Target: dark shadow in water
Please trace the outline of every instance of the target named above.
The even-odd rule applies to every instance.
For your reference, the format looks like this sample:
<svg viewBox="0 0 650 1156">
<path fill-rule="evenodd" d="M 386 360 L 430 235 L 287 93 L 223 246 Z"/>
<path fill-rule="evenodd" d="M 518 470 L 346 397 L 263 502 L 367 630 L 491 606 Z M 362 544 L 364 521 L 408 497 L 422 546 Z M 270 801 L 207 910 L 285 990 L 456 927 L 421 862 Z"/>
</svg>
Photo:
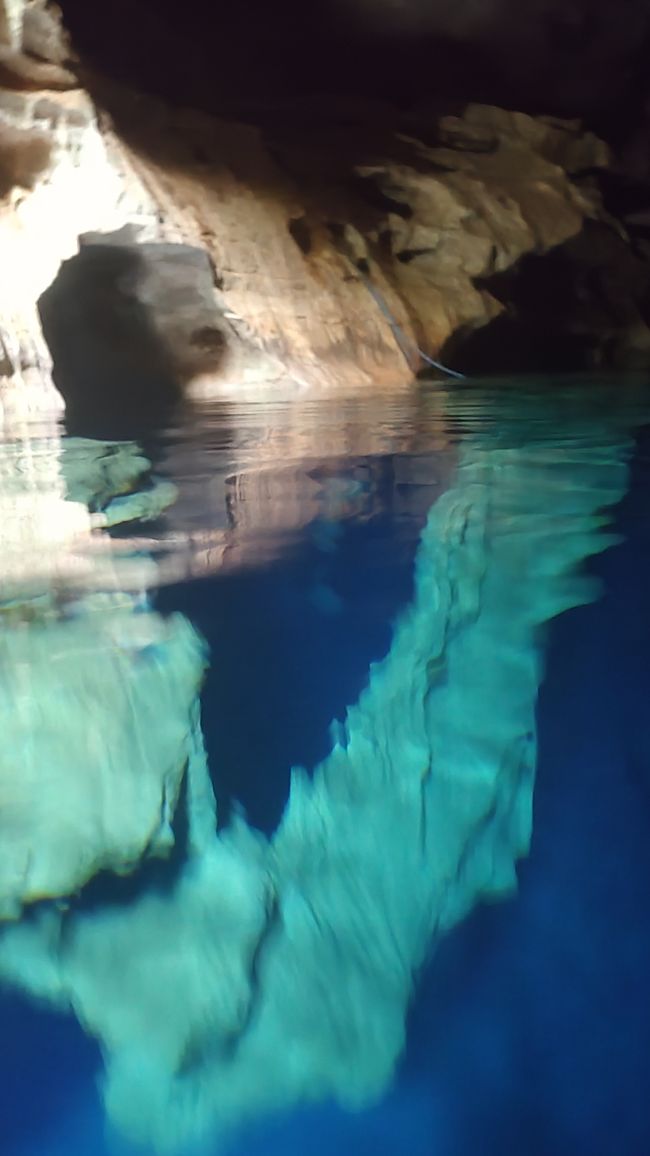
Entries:
<svg viewBox="0 0 650 1156">
<path fill-rule="evenodd" d="M 27 1152 L 49 1156 L 44 1140 L 55 1132 L 67 1115 L 77 1109 L 81 1088 L 88 1095 L 94 1095 L 94 1080 L 101 1063 L 97 1044 L 86 1036 L 73 1018 L 49 1011 L 46 1006 L 28 1002 L 15 994 L 5 995 L 0 988 L 0 1028 L 2 1035 L 0 1054 L 0 1097 L 1 1149 L 4 1156 Z"/>
<path fill-rule="evenodd" d="M 607 581 L 607 599 L 561 617 L 551 628 L 547 678 L 539 702 L 540 749 L 532 855 L 520 868 L 521 889 L 516 901 L 479 910 L 443 943 L 429 970 L 411 1017 L 410 1049 L 403 1080 L 440 1104 L 442 1142 L 435 1147 L 437 1156 L 463 1156 L 479 1151 L 485 1156 L 574 1156 L 578 1150 L 593 1156 L 646 1156 L 650 1149 L 650 1110 L 647 1097 L 647 1063 L 650 1052 L 650 920 L 650 742 L 647 725 L 650 696 L 650 518 L 647 507 L 650 467 L 640 458 L 635 468 L 635 485 L 621 509 L 619 524 L 628 541 L 594 561 L 593 569 Z M 650 454 L 650 435 L 644 435 L 643 449 Z"/>
<path fill-rule="evenodd" d="M 227 821 L 233 801 L 242 804 L 251 823 L 268 833 L 275 828 L 286 803 L 291 765 L 303 765 L 310 769 L 331 750 L 329 727 L 334 717 L 343 718 L 346 706 L 355 702 L 368 677 L 369 662 L 382 658 L 391 646 L 392 622 L 412 596 L 412 560 L 416 542 L 391 550 L 391 529 L 385 516 L 345 530 L 333 554 L 323 554 L 313 536 L 299 543 L 281 563 L 263 570 L 248 570 L 161 590 L 156 601 L 161 611 L 183 610 L 211 645 L 211 663 L 203 698 L 203 728 L 218 799 L 220 826 Z"/>
<path fill-rule="evenodd" d="M 308 1150 L 316 1156 L 395 1156 L 402 1150 L 416 1156 L 644 1156 L 650 1151 L 647 1063 L 650 1040 L 650 923 L 649 919 L 650 847 L 648 703 L 650 699 L 650 513 L 650 434 L 646 432 L 634 471 L 635 483 L 619 514 L 626 542 L 596 560 L 592 568 L 606 580 L 607 599 L 562 616 L 551 628 L 547 678 L 539 702 L 540 751 L 532 855 L 520 868 L 521 890 L 514 901 L 480 909 L 444 941 L 426 976 L 411 1015 L 408 1053 L 393 1090 L 377 1109 L 348 1115 L 328 1105 L 255 1125 L 254 1134 L 227 1145 L 227 1156 L 283 1156 Z M 263 660 L 281 640 L 275 691 L 281 714 L 272 722 L 284 748 L 259 765 L 250 754 L 244 760 L 244 784 L 250 792 L 268 790 L 259 825 L 270 827 L 287 785 L 274 791 L 272 777 L 293 758 L 308 760 L 322 738 L 316 700 L 323 695 L 325 723 L 356 695 L 371 653 L 385 649 L 385 618 L 375 616 L 359 631 L 352 613 L 330 643 L 331 621 L 324 619 L 302 635 L 301 677 L 290 667 L 297 636 L 283 633 L 283 614 L 299 625 L 310 617 L 303 604 L 309 570 L 309 548 L 283 572 L 249 576 L 245 591 L 234 576 L 226 599 L 218 582 L 166 592 L 174 606 L 183 596 L 210 636 L 218 679 L 207 697 L 206 728 L 216 751 L 230 722 L 229 750 L 248 750 L 243 728 L 258 726 L 245 707 L 270 690 L 275 671 L 263 672 Z M 88 1092 L 88 1072 L 96 1069 L 96 1050 L 71 1021 L 58 1020 L 15 999 L 0 1004 L 3 1046 L 0 1050 L 2 1145 L 8 1156 L 29 1149 L 50 1156 L 46 1138 L 73 1096 Z M 358 557 L 344 548 L 340 556 L 354 590 L 342 586 L 352 605 L 362 609 L 371 564 L 357 572 Z M 244 613 L 254 596 L 264 639 L 240 658 L 240 638 L 250 633 Z M 239 763 L 224 761 L 232 795 L 240 794 Z M 311 697 L 310 713 L 291 733 L 293 703 L 298 716 Z M 409 596 L 395 593 L 386 581 L 385 610 Z M 344 629 L 358 632 L 334 663 Z M 104 1156 L 106 1149 L 79 1145 L 78 1154 Z M 370 542 L 360 537 L 357 550 L 371 554 Z M 227 716 L 231 702 L 238 710 L 234 721 Z M 359 659 L 363 640 L 372 644 Z"/>
</svg>

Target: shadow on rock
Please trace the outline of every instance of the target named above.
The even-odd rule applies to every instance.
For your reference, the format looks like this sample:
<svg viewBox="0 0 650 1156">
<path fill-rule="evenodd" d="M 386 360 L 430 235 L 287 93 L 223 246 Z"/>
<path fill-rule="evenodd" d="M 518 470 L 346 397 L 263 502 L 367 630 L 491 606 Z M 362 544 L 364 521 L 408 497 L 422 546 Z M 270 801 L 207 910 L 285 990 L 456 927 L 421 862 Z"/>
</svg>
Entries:
<svg viewBox="0 0 650 1156">
<path fill-rule="evenodd" d="M 66 403 L 66 426 L 72 435 L 106 438 L 132 438 L 168 424 L 183 397 L 185 386 L 199 374 L 217 371 L 226 353 L 226 330 L 214 297 L 214 277 L 209 259 L 202 250 L 179 244 L 132 244 L 123 230 L 116 234 L 92 234 L 83 239 L 79 254 L 63 264 L 54 282 L 40 297 L 38 305 L 43 333 L 53 359 L 53 378 Z"/>
<path fill-rule="evenodd" d="M 639 230 L 627 236 L 606 222 L 587 221 L 579 234 L 544 254 L 527 254 L 505 272 L 477 280 L 475 285 L 496 299 L 504 310 L 487 326 L 457 332 L 446 344 L 440 355 L 467 373 L 510 373 L 579 371 L 603 368 L 646 372 L 650 367 L 650 267 Z"/>
</svg>

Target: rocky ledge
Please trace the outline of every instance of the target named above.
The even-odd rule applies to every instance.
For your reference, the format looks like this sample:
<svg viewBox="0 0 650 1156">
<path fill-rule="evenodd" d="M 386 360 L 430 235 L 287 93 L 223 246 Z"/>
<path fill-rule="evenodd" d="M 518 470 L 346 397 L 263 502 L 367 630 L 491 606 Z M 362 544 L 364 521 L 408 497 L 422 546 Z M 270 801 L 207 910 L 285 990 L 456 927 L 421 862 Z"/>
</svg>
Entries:
<svg viewBox="0 0 650 1156">
<path fill-rule="evenodd" d="M 240 124 L 196 111 L 179 109 L 92 75 L 80 83 L 55 11 L 40 0 L 0 0 L 0 235 L 4 273 L 0 287 L 0 364 L 5 412 L 34 405 L 29 382 L 42 390 L 54 355 L 54 379 L 66 395 L 66 367 L 57 369 L 56 346 L 74 347 L 76 330 L 84 329 L 84 349 L 71 355 L 88 367 L 101 361 L 100 329 L 113 332 L 112 345 L 124 350 L 146 327 L 171 392 L 284 381 L 346 390 L 401 387 L 436 359 L 471 372 L 604 366 L 645 367 L 650 361 L 650 279 L 640 206 L 623 221 L 613 216 L 607 195 L 617 174 L 607 145 L 575 121 L 536 117 L 476 104 L 399 113 L 386 105 L 313 100 L 298 107 L 276 105 Z M 36 304 L 68 261 L 58 300 L 63 327 L 45 342 Z M 92 318 L 85 312 L 77 275 L 80 261 L 95 304 Z M 99 250 L 108 239 L 118 251 L 109 261 Z"/>
</svg>

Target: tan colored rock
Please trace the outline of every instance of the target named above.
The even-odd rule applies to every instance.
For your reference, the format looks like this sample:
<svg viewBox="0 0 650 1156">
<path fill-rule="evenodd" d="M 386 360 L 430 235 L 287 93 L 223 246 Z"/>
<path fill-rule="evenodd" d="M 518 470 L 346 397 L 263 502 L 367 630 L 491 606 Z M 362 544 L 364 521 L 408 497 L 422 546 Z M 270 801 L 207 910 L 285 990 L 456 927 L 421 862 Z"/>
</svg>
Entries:
<svg viewBox="0 0 650 1156">
<path fill-rule="evenodd" d="M 542 254 L 579 234 L 586 219 L 602 214 L 597 194 L 575 184 L 567 174 L 607 164 L 607 148 L 579 125 L 471 104 L 462 116 L 440 116 L 435 148 L 412 135 L 374 128 L 365 109 L 358 123 L 312 133 L 305 123 L 279 115 L 269 128 L 226 122 L 205 114 L 173 109 L 117 86 L 103 84 L 96 91 L 111 115 L 97 118 L 85 93 L 0 94 L 0 177 L 6 196 L 0 203 L 0 243 L 8 267 L 17 271 L 19 284 L 0 285 L 5 347 L 46 375 L 49 361 L 34 314 L 35 301 L 54 279 L 61 262 L 76 254 L 79 236 L 135 227 L 136 242 L 181 243 L 206 250 L 215 270 L 214 309 L 220 314 L 218 358 L 189 345 L 182 326 L 172 326 L 164 341 L 175 340 L 180 388 L 202 397 L 228 389 L 286 381 L 333 390 L 403 389 L 424 364 L 423 354 L 436 359 L 452 335 L 488 324 L 502 309 L 481 282 L 514 266 L 524 254 Z M 67 59 L 55 22 L 36 0 L 19 11 L 5 7 L 6 40 L 15 46 L 17 38 L 57 68 Z"/>
<path fill-rule="evenodd" d="M 54 279 L 63 260 L 77 253 L 79 233 L 95 228 L 112 229 L 124 223 L 124 218 L 146 221 L 154 216 L 153 207 L 144 204 L 141 193 L 133 183 L 127 191 L 111 166 L 98 129 L 93 104 L 82 90 L 44 93 L 0 91 L 0 251 L 3 269 L 0 278 L 0 339 L 5 352 L 0 373 L 0 424 L 12 424 L 32 414 L 61 411 L 61 401 L 49 377 L 50 357 L 41 333 L 36 306 L 39 297 Z"/>
<path fill-rule="evenodd" d="M 573 124 L 559 126 L 519 114 L 471 106 L 463 118 L 441 117 L 442 147 L 430 148 L 412 137 L 384 135 L 381 160 L 363 164 L 366 126 L 308 139 L 304 129 L 278 130 L 278 140 L 251 126 L 226 124 L 208 116 L 171 110 L 112 88 L 106 98 L 114 114 L 119 154 L 133 166 L 172 231 L 189 244 L 201 240 L 213 258 L 226 308 L 232 311 L 239 333 L 285 364 L 291 374 L 306 382 L 331 388 L 400 387 L 421 364 L 418 347 L 434 357 L 456 329 L 483 325 L 497 314 L 500 306 L 474 281 L 510 267 L 525 253 L 546 251 L 579 232 L 585 218 L 600 212 L 597 200 L 575 187 L 554 157 L 573 148 L 586 156 L 599 151 Z M 385 308 L 368 289 L 368 280 L 381 297 Z"/>
<path fill-rule="evenodd" d="M 22 46 L 30 55 L 59 66 L 64 67 L 72 56 L 70 43 L 61 22 L 61 12 L 55 4 L 44 4 L 42 0 L 25 0 L 22 22 Z"/>
<path fill-rule="evenodd" d="M 0 0 L 0 45 L 17 52 L 20 48 L 22 43 L 23 12 L 25 5 L 25 0 Z"/>
<path fill-rule="evenodd" d="M 76 77 L 65 65 L 71 55 L 69 43 L 61 24 L 60 11 L 53 5 L 46 5 L 45 0 L 0 0 L 0 83 L 21 89 L 65 89 L 77 87 Z"/>
</svg>

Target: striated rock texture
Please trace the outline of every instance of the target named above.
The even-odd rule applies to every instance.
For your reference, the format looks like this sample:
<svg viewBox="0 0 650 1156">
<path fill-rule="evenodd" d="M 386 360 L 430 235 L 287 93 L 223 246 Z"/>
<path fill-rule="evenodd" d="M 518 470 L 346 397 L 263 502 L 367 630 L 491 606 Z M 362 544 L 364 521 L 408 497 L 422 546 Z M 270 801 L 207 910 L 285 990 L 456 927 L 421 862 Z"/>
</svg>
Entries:
<svg viewBox="0 0 650 1156">
<path fill-rule="evenodd" d="M 502 307 L 488 291 L 475 286 L 478 279 L 510 267 L 525 253 L 544 253 L 580 232 L 585 219 L 599 216 L 599 199 L 594 189 L 578 187 L 570 174 L 608 164 L 608 152 L 601 142 L 576 128 L 482 107 L 469 107 L 462 117 L 442 116 L 429 128 L 437 143 L 424 146 L 407 124 L 383 132 L 364 119 L 347 127 L 322 126 L 317 134 L 291 121 L 261 128 L 228 124 L 203 115 L 171 111 L 144 99 L 134 104 L 128 93 L 113 91 L 106 97 L 115 114 L 116 130 L 152 200 L 163 208 L 168 225 L 189 244 L 201 239 L 214 263 L 218 289 L 237 333 L 280 361 L 298 381 L 335 387 L 399 386 L 425 365 L 420 351 L 435 357 L 453 333 L 489 323 Z"/>
<path fill-rule="evenodd" d="M 125 213 L 136 218 L 143 208 L 137 203 L 123 204 L 126 192 L 109 162 L 97 129 L 93 107 L 89 97 L 79 89 L 62 93 L 0 91 L 0 247 L 3 259 L 0 287 L 0 419 L 7 428 L 32 415 L 61 411 L 61 401 L 49 379 L 50 357 L 41 332 L 37 311 L 37 299 L 56 277 L 61 261 L 77 252 L 79 233 L 94 227 L 115 228 L 122 222 Z"/>
<path fill-rule="evenodd" d="M 403 388 L 431 357 L 462 361 L 462 347 L 473 333 L 518 310 L 497 279 L 578 240 L 592 223 L 627 247 L 626 233 L 603 210 L 597 177 L 609 164 L 608 148 L 576 122 L 536 118 L 483 105 L 400 113 L 383 104 L 306 101 L 300 106 L 272 105 L 241 123 L 165 105 L 91 77 L 94 99 L 111 114 L 97 116 L 92 100 L 81 89 L 25 86 L 7 73 L 0 97 L 0 242 L 8 275 L 0 283 L 0 390 L 7 415 L 61 404 L 48 382 L 51 364 L 69 404 L 70 425 L 84 434 L 84 410 L 98 412 L 114 391 L 120 407 L 136 403 L 139 378 L 145 394 L 170 399 L 264 384 L 344 390 Z M 619 310 L 611 299 L 587 318 L 584 365 L 610 361 L 643 364 L 648 349 L 646 265 L 642 264 L 629 292 L 631 308 Z M 49 9 L 34 3 L 3 8 L 6 42 L 21 52 L 42 14 L 50 60 L 67 60 L 69 51 Z M 492 350 L 472 370 L 501 368 Z M 571 274 L 578 302 L 582 258 L 577 255 Z M 599 342 L 603 308 L 609 319 L 606 339 Z M 35 313 L 39 298 L 49 351 Z M 105 425 L 92 433 L 114 435 Z"/>
<path fill-rule="evenodd" d="M 62 33 L 59 10 L 53 5 L 48 6 L 41 0 L 0 0 L 0 82 L 19 89 L 58 89 L 63 90 L 76 87 L 76 80 L 73 72 L 67 67 L 72 54 L 67 37 Z"/>
</svg>

